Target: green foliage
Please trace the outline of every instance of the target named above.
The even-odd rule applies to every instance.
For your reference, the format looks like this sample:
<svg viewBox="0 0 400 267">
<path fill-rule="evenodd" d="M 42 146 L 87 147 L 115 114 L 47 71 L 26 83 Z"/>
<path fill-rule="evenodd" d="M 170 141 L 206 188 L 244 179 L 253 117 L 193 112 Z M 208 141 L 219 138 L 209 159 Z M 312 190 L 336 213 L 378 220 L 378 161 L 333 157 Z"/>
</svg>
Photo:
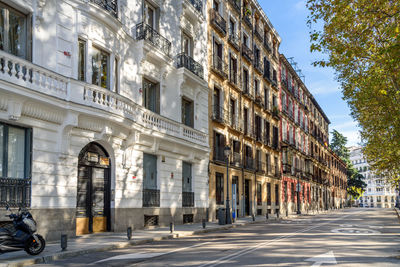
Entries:
<svg viewBox="0 0 400 267">
<path fill-rule="evenodd" d="M 364 177 L 356 170 L 350 160 L 350 155 L 349 151 L 346 146 L 347 144 L 347 138 L 334 129 L 331 133 L 332 135 L 332 142 L 330 143 L 330 147 L 341 159 L 341 160 L 345 162 L 347 167 L 347 180 L 348 185 L 347 189 L 348 193 L 353 197 L 351 198 L 357 199 L 361 197 L 365 191 L 366 184 L 363 180 Z"/>
<path fill-rule="evenodd" d="M 311 51 L 325 53 L 328 57 L 315 62 L 314 65 L 323 67 L 328 66 L 333 68 L 342 87 L 343 97 L 348 103 L 352 111 L 352 115 L 359 123 L 362 139 L 365 144 L 363 152 L 375 172 L 389 174 L 390 182 L 397 183 L 400 177 L 400 41 L 400 1 L 382 0 L 307 0 L 307 6 L 310 12 L 308 23 L 310 28 Z M 320 30 L 312 29 L 322 24 L 323 28 Z"/>
</svg>

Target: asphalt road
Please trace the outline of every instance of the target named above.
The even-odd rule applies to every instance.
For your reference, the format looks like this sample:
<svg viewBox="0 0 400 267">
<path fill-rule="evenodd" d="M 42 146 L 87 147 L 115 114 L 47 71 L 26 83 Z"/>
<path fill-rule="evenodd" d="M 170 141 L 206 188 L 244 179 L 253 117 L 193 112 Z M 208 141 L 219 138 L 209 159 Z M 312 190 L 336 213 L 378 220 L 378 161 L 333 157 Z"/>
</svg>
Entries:
<svg viewBox="0 0 400 267">
<path fill-rule="evenodd" d="M 303 216 L 299 219 L 283 220 L 279 222 L 259 223 L 217 232 L 185 238 L 155 242 L 129 248 L 91 254 L 40 265 L 45 267 L 54 266 L 144 266 L 152 267 L 165 266 L 293 266 L 381 266 L 400 266 L 400 224 L 394 211 L 390 209 L 348 209 L 323 215 L 311 216 Z"/>
</svg>

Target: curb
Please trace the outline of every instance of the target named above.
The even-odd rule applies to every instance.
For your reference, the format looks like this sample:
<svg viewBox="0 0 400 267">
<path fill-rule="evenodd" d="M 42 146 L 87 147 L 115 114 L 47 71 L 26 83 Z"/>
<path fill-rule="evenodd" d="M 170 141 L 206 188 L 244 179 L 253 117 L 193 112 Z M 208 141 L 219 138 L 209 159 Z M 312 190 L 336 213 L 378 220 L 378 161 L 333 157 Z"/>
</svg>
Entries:
<svg viewBox="0 0 400 267">
<path fill-rule="evenodd" d="M 47 263 L 51 261 L 58 260 L 95 252 L 102 252 L 117 249 L 124 248 L 132 246 L 144 244 L 156 241 L 186 237 L 199 234 L 213 232 L 221 230 L 225 230 L 238 227 L 262 222 L 267 222 L 264 220 L 252 221 L 241 223 L 212 228 L 196 230 L 188 233 L 180 233 L 166 235 L 158 237 L 149 238 L 140 240 L 133 240 L 126 242 L 111 243 L 110 245 L 102 247 L 96 248 L 91 248 L 83 250 L 75 251 L 58 252 L 51 255 L 29 259 L 9 261 L 5 263 L 0 263 L 0 266 L 9 267 L 17 267 L 36 264 L 43 263 Z M 276 221 L 279 219 L 269 219 L 269 221 Z"/>
</svg>

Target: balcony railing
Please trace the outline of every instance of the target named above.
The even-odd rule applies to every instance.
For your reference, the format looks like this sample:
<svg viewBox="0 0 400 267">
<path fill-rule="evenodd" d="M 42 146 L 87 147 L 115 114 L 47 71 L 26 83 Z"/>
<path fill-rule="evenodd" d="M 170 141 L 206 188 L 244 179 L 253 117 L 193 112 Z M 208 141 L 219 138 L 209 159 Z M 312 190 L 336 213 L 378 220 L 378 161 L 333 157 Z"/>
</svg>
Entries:
<svg viewBox="0 0 400 267">
<path fill-rule="evenodd" d="M 263 73 L 263 68 L 262 61 L 260 59 L 254 58 L 254 66 L 256 70 L 261 76 Z"/>
<path fill-rule="evenodd" d="M 221 76 L 226 79 L 227 77 L 228 79 L 228 67 L 225 63 L 223 59 L 217 55 L 213 55 L 212 66 L 213 70 Z"/>
<path fill-rule="evenodd" d="M 226 111 L 222 106 L 218 105 L 213 105 L 212 110 L 212 119 L 215 121 L 222 123 L 226 123 Z"/>
<path fill-rule="evenodd" d="M 235 49 L 239 51 L 240 49 L 240 39 L 239 35 L 234 33 L 230 33 L 228 39 L 229 42 Z"/>
<path fill-rule="evenodd" d="M 143 189 L 143 207 L 160 207 L 160 190 L 156 189 Z"/>
<path fill-rule="evenodd" d="M 254 163 L 254 159 L 251 157 L 245 157 L 245 168 L 250 170 L 254 170 L 255 168 Z"/>
<path fill-rule="evenodd" d="M 30 207 L 31 202 L 31 179 L 6 178 L 0 178 L 0 206 L 3 207 L 7 206 L 14 207 Z"/>
<path fill-rule="evenodd" d="M 213 156 L 214 160 L 222 162 L 225 162 L 226 164 L 227 158 L 224 153 L 224 146 L 217 146 L 219 147 L 214 147 L 214 152 Z"/>
<path fill-rule="evenodd" d="M 159 49 L 164 53 L 169 56 L 170 54 L 171 46 L 171 42 L 164 37 L 160 34 L 148 24 L 140 23 L 136 25 L 136 39 L 139 40 L 146 40 Z"/>
<path fill-rule="evenodd" d="M 244 14 L 243 19 L 243 20 L 247 26 L 251 29 L 253 28 L 252 25 L 252 23 L 250 15 L 248 15 Z"/>
<path fill-rule="evenodd" d="M 115 17 L 118 18 L 118 1 L 116 0 L 89 0 L 89 2 L 94 4 L 102 8 L 108 12 Z"/>
<path fill-rule="evenodd" d="M 234 85 L 238 87 L 239 85 L 239 77 L 238 72 L 234 70 L 230 70 L 229 75 L 229 82 Z"/>
<path fill-rule="evenodd" d="M 188 0 L 191 4 L 198 12 L 202 13 L 203 7 L 203 1 L 201 0 Z"/>
<path fill-rule="evenodd" d="M 182 54 L 178 54 L 176 58 L 176 67 L 179 68 L 183 67 L 187 69 L 199 77 L 203 79 L 204 77 L 204 73 L 203 66 L 197 62 L 191 57 L 185 54 L 186 53 L 180 53 Z"/>
<path fill-rule="evenodd" d="M 218 11 L 212 8 L 209 11 L 210 19 L 211 23 L 215 28 L 216 30 L 225 36 L 227 31 L 226 22 L 224 18 L 220 15 Z"/>
<path fill-rule="evenodd" d="M 194 207 L 194 192 L 182 192 L 182 207 Z"/>
<path fill-rule="evenodd" d="M 265 39 L 263 43 L 265 50 L 266 48 L 267 52 L 272 53 L 272 49 L 269 43 L 268 43 Z"/>
<path fill-rule="evenodd" d="M 257 160 L 256 163 L 256 171 L 260 173 L 265 173 L 266 169 L 266 167 L 265 163 L 260 160 Z"/>
<path fill-rule="evenodd" d="M 242 166 L 242 162 L 241 155 L 239 152 L 233 152 L 231 159 L 231 165 L 238 167 L 241 167 Z"/>
<path fill-rule="evenodd" d="M 236 10 L 239 14 L 241 9 L 240 0 L 229 0 L 228 2 L 231 4 L 235 11 Z"/>
<path fill-rule="evenodd" d="M 263 39 L 262 34 L 260 33 L 257 27 L 255 27 L 254 30 L 254 34 L 262 43 Z"/>
<path fill-rule="evenodd" d="M 244 57 L 245 58 L 250 62 L 252 62 L 253 57 L 252 52 L 252 50 L 251 49 L 247 47 L 247 45 L 243 43 L 242 46 L 242 54 Z"/>
</svg>

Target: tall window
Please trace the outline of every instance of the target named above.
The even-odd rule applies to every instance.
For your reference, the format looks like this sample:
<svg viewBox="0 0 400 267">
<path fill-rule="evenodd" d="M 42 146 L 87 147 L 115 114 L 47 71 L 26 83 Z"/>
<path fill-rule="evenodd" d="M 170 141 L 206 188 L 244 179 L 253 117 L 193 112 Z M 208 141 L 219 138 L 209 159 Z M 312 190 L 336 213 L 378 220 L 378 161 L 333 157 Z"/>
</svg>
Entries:
<svg viewBox="0 0 400 267">
<path fill-rule="evenodd" d="M 187 162 L 183 162 L 182 169 L 182 192 L 192 192 L 192 164 Z"/>
<path fill-rule="evenodd" d="M 262 184 L 259 182 L 257 182 L 257 205 L 262 205 Z"/>
<path fill-rule="evenodd" d="M 159 99 L 160 99 L 159 85 L 158 83 L 154 83 L 146 79 L 143 79 L 143 94 L 142 92 L 143 98 L 143 106 L 148 109 L 154 112 L 159 114 L 160 112 L 160 103 Z"/>
<path fill-rule="evenodd" d="M 0 2 L 0 49 L 14 55 L 22 58 L 29 59 L 30 53 L 28 53 L 30 49 L 30 34 L 31 28 L 30 21 L 26 15 Z"/>
<path fill-rule="evenodd" d="M 230 77 L 230 81 L 234 83 L 235 84 L 237 84 L 237 59 L 230 54 L 230 60 L 229 65 L 230 73 L 229 71 Z"/>
<path fill-rule="evenodd" d="M 143 153 L 143 207 L 160 207 L 160 196 L 158 187 L 157 162 L 157 156 L 145 153 Z"/>
<path fill-rule="evenodd" d="M 221 161 L 225 161 L 224 148 L 226 143 L 225 142 L 225 136 L 217 132 L 214 132 L 214 159 L 217 160 Z"/>
<path fill-rule="evenodd" d="M 275 187 L 275 205 L 279 205 L 279 185 L 276 184 Z"/>
<path fill-rule="evenodd" d="M 236 103 L 235 99 L 232 99 L 231 97 L 230 102 L 230 123 L 232 127 L 235 127 L 236 125 Z"/>
<path fill-rule="evenodd" d="M 86 81 L 86 41 L 79 39 L 78 42 L 78 80 L 82 81 Z"/>
<path fill-rule="evenodd" d="M 269 89 L 265 87 L 264 90 L 264 105 L 266 109 L 269 109 Z"/>
<path fill-rule="evenodd" d="M 267 205 L 271 205 L 271 184 L 269 183 L 267 183 Z"/>
<path fill-rule="evenodd" d="M 152 27 L 153 29 L 158 30 L 158 9 L 157 9 L 152 5 L 146 1 L 145 0 L 144 7 L 144 16 L 146 24 Z"/>
<path fill-rule="evenodd" d="M 243 69 L 243 91 L 245 92 L 249 92 L 249 80 L 248 71 L 247 69 Z"/>
<path fill-rule="evenodd" d="M 288 185 L 286 180 L 284 183 L 284 200 L 286 204 L 288 201 L 288 189 L 287 187 Z"/>
<path fill-rule="evenodd" d="M 216 203 L 217 205 L 221 205 L 224 204 L 224 181 L 223 174 L 221 173 L 216 173 Z"/>
<path fill-rule="evenodd" d="M 182 111 L 181 109 L 182 115 L 182 123 L 188 126 L 193 127 L 194 125 L 194 106 L 193 101 L 189 100 L 185 98 L 182 98 Z"/>
<path fill-rule="evenodd" d="M 95 47 L 92 47 L 92 84 L 94 84 L 107 89 L 110 89 L 110 57 L 108 53 L 102 50 Z"/>
<path fill-rule="evenodd" d="M 182 53 L 183 53 L 188 56 L 193 57 L 193 42 L 192 38 L 187 35 L 188 34 L 182 33 Z"/>
</svg>

